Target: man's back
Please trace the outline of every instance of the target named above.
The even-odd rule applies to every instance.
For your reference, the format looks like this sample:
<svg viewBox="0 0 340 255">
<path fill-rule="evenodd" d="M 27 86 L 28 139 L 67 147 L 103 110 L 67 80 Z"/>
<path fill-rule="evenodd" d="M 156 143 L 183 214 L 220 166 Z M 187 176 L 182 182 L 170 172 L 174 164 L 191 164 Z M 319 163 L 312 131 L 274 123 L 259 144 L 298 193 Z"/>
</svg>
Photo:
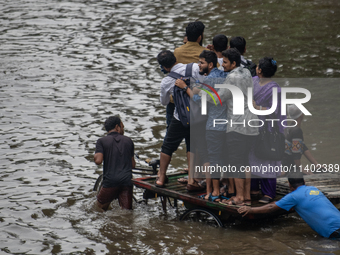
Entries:
<svg viewBox="0 0 340 255">
<path fill-rule="evenodd" d="M 209 103 L 207 109 L 208 119 L 206 125 L 206 130 L 226 131 L 226 125 L 215 125 L 214 127 L 214 119 L 227 119 L 227 108 L 226 104 L 221 105 L 219 104 L 216 105 L 212 103 Z M 223 84 L 228 73 L 220 70 L 216 67 L 216 68 L 212 69 L 210 73 L 204 78 L 203 83 L 207 84 L 214 88 L 216 84 Z M 205 88 L 209 91 L 212 91 L 207 87 Z M 216 89 L 217 93 L 219 90 L 217 87 Z"/>
<path fill-rule="evenodd" d="M 199 59 L 199 56 L 205 48 L 204 47 L 199 45 L 199 43 L 195 42 L 190 42 L 188 41 L 187 43 L 174 50 L 174 54 L 178 63 L 188 64 L 189 63 L 197 63 Z"/>
<path fill-rule="evenodd" d="M 277 206 L 288 211 L 289 211 L 293 206 L 295 210 L 308 225 L 315 231 L 321 235 L 325 237 L 329 237 L 335 230 L 339 229 L 340 225 L 340 213 L 338 209 L 326 198 L 322 192 L 315 187 L 302 185 L 300 186 L 294 191 L 290 193 L 280 200 L 276 202 Z"/>
<path fill-rule="evenodd" d="M 111 132 L 106 136 L 98 139 L 96 146 L 96 153 L 102 153 L 103 155 L 104 166 L 103 167 L 103 186 L 107 188 L 110 187 L 124 186 L 128 186 L 132 185 L 131 181 L 132 177 L 132 160 L 131 160 L 134 155 L 134 146 L 132 141 L 130 138 L 120 134 L 117 132 Z"/>
<path fill-rule="evenodd" d="M 235 101 L 229 89 L 220 89 L 219 92 L 222 101 L 226 102 L 227 106 L 227 111 L 228 119 L 230 126 L 228 126 L 227 132 L 237 132 L 246 135 L 257 135 L 259 129 L 246 124 L 244 125 L 239 125 L 235 124 L 231 125 L 231 123 L 243 123 L 243 121 L 247 122 L 252 119 L 257 119 L 257 116 L 250 112 L 247 102 L 248 88 L 253 88 L 253 84 L 251 75 L 249 70 L 245 69 L 241 67 L 237 67 L 230 72 L 227 77 L 224 83 L 228 85 L 234 85 L 243 92 L 244 100 L 245 104 L 244 105 L 244 115 L 234 115 L 234 101 Z"/>
<path fill-rule="evenodd" d="M 173 78 L 169 76 L 163 78 L 161 84 L 160 101 L 163 105 L 167 105 L 170 101 L 170 95 L 173 95 L 173 90 L 175 85 L 176 79 Z M 203 80 L 203 76 L 199 74 L 199 69 L 198 64 L 194 63 L 192 67 L 192 80 L 196 81 L 197 80 L 201 81 Z M 175 72 L 181 75 L 185 76 L 186 68 L 186 64 L 177 63 L 171 70 L 171 72 Z M 174 117 L 178 120 L 179 120 L 179 116 L 178 115 L 177 110 L 175 107 Z"/>
</svg>

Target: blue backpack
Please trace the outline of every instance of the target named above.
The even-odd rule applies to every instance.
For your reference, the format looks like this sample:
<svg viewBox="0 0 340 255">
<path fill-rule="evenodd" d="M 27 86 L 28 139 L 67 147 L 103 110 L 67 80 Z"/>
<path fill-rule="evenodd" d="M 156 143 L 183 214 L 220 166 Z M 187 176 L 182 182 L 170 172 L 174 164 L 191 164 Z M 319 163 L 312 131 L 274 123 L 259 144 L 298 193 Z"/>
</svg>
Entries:
<svg viewBox="0 0 340 255">
<path fill-rule="evenodd" d="M 173 95 L 174 103 L 176 107 L 179 117 L 180 120 L 184 127 L 189 127 L 190 125 L 190 98 L 186 92 L 180 88 L 176 86 L 174 86 Z M 193 63 L 189 63 L 191 64 L 187 64 L 186 68 L 185 77 L 175 72 L 171 72 L 167 75 L 175 79 L 180 79 L 184 80 L 188 87 L 190 87 L 190 79 L 192 76 L 192 69 Z"/>
</svg>

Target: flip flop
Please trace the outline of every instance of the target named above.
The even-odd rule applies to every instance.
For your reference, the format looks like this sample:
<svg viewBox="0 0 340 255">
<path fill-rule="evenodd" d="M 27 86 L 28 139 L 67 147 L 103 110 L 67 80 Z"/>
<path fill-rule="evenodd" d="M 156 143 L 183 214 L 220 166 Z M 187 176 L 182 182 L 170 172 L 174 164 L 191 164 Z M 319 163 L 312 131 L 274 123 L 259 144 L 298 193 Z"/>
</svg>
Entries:
<svg viewBox="0 0 340 255">
<path fill-rule="evenodd" d="M 223 195 L 223 198 L 227 200 L 234 196 L 236 196 L 236 193 L 228 193 L 228 191 L 221 193 L 221 198 Z"/>
<path fill-rule="evenodd" d="M 244 205 L 247 206 L 251 206 L 251 200 L 244 200 Z"/>
<path fill-rule="evenodd" d="M 212 192 L 211 194 L 210 192 L 208 200 L 212 202 L 215 202 L 215 200 L 220 199 L 220 196 L 212 196 Z"/>
<path fill-rule="evenodd" d="M 224 199 L 226 198 L 222 199 L 222 200 L 218 202 L 223 205 L 229 205 L 227 203 L 229 199 L 230 198 Z M 222 198 L 222 197 L 221 196 L 221 198 Z M 226 202 L 223 202 L 224 201 Z"/>
<path fill-rule="evenodd" d="M 226 196 L 222 195 L 220 195 L 220 198 L 223 200 L 229 200 L 230 198 Z"/>
<path fill-rule="evenodd" d="M 245 206 L 247 205 L 243 202 L 238 204 L 234 201 L 232 199 L 231 204 L 226 204 L 226 205 L 239 208 L 240 207 Z"/>
</svg>

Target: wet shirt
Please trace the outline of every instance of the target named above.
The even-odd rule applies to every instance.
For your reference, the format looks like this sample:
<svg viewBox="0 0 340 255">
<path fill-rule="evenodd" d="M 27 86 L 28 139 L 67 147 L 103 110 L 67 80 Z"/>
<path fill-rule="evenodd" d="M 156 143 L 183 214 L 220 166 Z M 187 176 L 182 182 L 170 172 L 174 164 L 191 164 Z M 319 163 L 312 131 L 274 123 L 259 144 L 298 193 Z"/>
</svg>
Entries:
<svg viewBox="0 0 340 255">
<path fill-rule="evenodd" d="M 297 127 L 289 127 L 284 130 L 285 138 L 285 152 L 284 157 L 282 161 L 283 166 L 288 166 L 295 165 L 295 161 L 293 160 L 299 160 L 304 153 L 304 152 L 308 150 L 307 146 L 304 144 L 303 133 L 301 128 Z"/>
<path fill-rule="evenodd" d="M 111 187 L 124 186 L 132 186 L 131 178 L 132 180 L 132 158 L 134 155 L 134 144 L 130 138 L 120 134 L 117 132 L 111 132 L 106 136 L 97 140 L 95 153 L 103 153 L 103 187 L 107 188 Z"/>
<path fill-rule="evenodd" d="M 292 208 L 296 209 L 295 210 L 308 225 L 315 231 L 322 236 L 327 238 L 336 230 L 340 228 L 340 213 L 338 209 L 328 200 L 322 192 L 315 187 L 302 185 L 295 190 L 284 197 L 280 200 L 274 203 L 284 210 L 288 211 Z"/>
</svg>

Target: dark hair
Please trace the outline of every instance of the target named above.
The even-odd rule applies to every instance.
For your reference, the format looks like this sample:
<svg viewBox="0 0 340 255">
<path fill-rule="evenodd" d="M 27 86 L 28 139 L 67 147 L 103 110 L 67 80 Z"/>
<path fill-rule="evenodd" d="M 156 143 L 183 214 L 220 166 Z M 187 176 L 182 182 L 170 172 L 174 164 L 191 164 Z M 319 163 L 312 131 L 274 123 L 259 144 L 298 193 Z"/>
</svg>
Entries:
<svg viewBox="0 0 340 255">
<path fill-rule="evenodd" d="M 221 52 L 227 49 L 228 43 L 228 39 L 225 35 L 221 34 L 214 36 L 213 40 L 213 44 L 214 48 L 217 52 Z"/>
<path fill-rule="evenodd" d="M 267 78 L 274 76 L 276 71 L 277 71 L 277 66 L 276 62 L 273 58 L 269 57 L 265 57 L 261 59 L 260 58 L 258 68 L 262 70 L 262 73 L 264 77 L 269 77 Z"/>
<path fill-rule="evenodd" d="M 213 67 L 216 67 L 217 65 L 217 56 L 215 52 L 207 50 L 203 50 L 201 54 L 200 53 L 199 58 L 204 58 L 205 60 L 208 64 L 212 62 L 213 63 Z"/>
<path fill-rule="evenodd" d="M 158 63 L 164 67 L 169 68 L 171 68 L 176 62 L 176 58 L 174 54 L 171 51 L 167 50 L 163 50 L 158 54 L 157 59 Z"/>
<path fill-rule="evenodd" d="M 305 183 L 302 173 L 297 173 L 293 172 L 295 173 L 290 173 L 288 176 L 288 181 L 291 186 L 295 189 L 300 186 L 305 185 Z"/>
<path fill-rule="evenodd" d="M 222 55 L 227 58 L 228 58 L 231 63 L 236 62 L 236 67 L 239 67 L 241 62 L 241 55 L 239 51 L 235 48 L 229 48 L 229 49 L 222 52 Z"/>
<path fill-rule="evenodd" d="M 238 37 L 234 37 L 230 39 L 230 48 L 235 48 L 239 51 L 241 55 L 244 54 L 245 49 L 246 45 L 246 41 L 243 37 L 237 36 Z"/>
<path fill-rule="evenodd" d="M 201 36 L 203 34 L 205 26 L 204 25 L 201 21 L 196 21 L 194 22 L 190 22 L 186 28 L 186 33 L 188 41 L 192 42 L 196 42 L 200 35 Z"/>
<path fill-rule="evenodd" d="M 117 116 L 112 116 L 110 117 L 105 121 L 104 126 L 107 132 L 115 128 L 117 126 L 115 125 L 120 125 L 121 123 L 121 119 Z"/>
</svg>

